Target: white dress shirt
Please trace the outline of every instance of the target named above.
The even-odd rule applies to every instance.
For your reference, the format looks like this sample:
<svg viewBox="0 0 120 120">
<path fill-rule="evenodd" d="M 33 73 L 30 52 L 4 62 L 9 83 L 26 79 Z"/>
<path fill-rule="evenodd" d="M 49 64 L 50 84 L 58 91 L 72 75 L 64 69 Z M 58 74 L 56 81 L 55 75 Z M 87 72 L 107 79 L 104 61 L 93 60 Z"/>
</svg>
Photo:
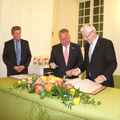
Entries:
<svg viewBox="0 0 120 120">
<path fill-rule="evenodd" d="M 88 55 L 89 59 L 89 62 L 91 62 L 91 58 L 96 45 L 99 38 L 99 36 L 97 36 L 95 40 L 90 44 Z"/>
<path fill-rule="evenodd" d="M 69 59 L 69 54 L 70 46 L 70 42 L 67 46 L 68 57 Z M 62 45 L 63 54 L 64 56 L 65 48 L 66 50 L 65 46 Z"/>
</svg>

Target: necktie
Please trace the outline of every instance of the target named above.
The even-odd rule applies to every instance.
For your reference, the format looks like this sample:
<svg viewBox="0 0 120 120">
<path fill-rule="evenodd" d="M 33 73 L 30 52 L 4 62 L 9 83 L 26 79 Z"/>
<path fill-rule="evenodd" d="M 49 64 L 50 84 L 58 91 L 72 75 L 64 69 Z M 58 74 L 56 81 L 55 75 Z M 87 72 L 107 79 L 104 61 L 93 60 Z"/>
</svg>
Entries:
<svg viewBox="0 0 120 120">
<path fill-rule="evenodd" d="M 67 65 L 68 61 L 68 54 L 67 47 L 65 47 L 64 57 L 66 65 Z"/>
<path fill-rule="evenodd" d="M 20 55 L 20 51 L 19 42 L 20 41 L 16 40 L 16 52 L 17 64 L 19 67 L 21 59 Z"/>
<path fill-rule="evenodd" d="M 89 64 L 91 62 L 92 52 L 93 52 L 92 49 L 93 47 L 91 42 L 89 49 Z"/>
<path fill-rule="evenodd" d="M 91 59 L 93 51 L 93 44 L 91 42 L 89 49 L 89 54 L 88 52 L 89 60 L 89 64 L 91 61 Z M 89 75 L 91 78 L 91 74 L 89 70 Z"/>
</svg>

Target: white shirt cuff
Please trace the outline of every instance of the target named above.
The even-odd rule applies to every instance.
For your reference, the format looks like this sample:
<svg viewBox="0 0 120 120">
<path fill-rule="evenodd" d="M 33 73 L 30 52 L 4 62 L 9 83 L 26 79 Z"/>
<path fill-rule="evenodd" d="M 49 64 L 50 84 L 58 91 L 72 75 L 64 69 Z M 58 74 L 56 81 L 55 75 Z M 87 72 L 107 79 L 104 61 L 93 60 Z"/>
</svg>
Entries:
<svg viewBox="0 0 120 120">
<path fill-rule="evenodd" d="M 105 79 L 103 80 L 107 81 L 106 77 L 104 75 L 100 75 Z"/>
<path fill-rule="evenodd" d="M 80 75 L 81 71 L 78 67 L 77 69 Z"/>
</svg>

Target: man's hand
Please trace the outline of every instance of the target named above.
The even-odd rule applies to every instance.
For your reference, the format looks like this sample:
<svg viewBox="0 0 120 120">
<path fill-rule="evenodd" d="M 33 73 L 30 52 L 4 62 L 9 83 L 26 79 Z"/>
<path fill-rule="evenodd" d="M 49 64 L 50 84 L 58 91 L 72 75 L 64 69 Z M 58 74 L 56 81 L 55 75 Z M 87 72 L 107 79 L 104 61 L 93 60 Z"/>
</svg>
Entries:
<svg viewBox="0 0 120 120">
<path fill-rule="evenodd" d="M 73 69 L 66 71 L 66 76 L 67 76 L 71 77 L 72 75 L 72 71 Z"/>
<path fill-rule="evenodd" d="M 103 76 L 102 75 L 98 76 L 98 77 L 94 79 L 95 83 L 100 84 L 104 82 L 105 80 Z"/>
<path fill-rule="evenodd" d="M 17 72 L 22 72 L 25 68 L 26 67 L 22 65 L 20 66 L 19 67 L 19 71 Z"/>
<path fill-rule="evenodd" d="M 54 63 L 50 63 L 50 68 L 52 69 L 56 69 L 57 65 L 53 62 Z"/>
<path fill-rule="evenodd" d="M 81 73 L 79 68 L 76 68 L 72 70 L 72 74 L 73 76 L 77 76 Z"/>
<path fill-rule="evenodd" d="M 18 72 L 19 70 L 19 66 L 14 66 L 14 70 Z"/>
<path fill-rule="evenodd" d="M 18 72 L 22 72 L 25 68 L 26 67 L 22 65 L 20 66 L 16 66 L 15 65 L 14 70 Z"/>
</svg>

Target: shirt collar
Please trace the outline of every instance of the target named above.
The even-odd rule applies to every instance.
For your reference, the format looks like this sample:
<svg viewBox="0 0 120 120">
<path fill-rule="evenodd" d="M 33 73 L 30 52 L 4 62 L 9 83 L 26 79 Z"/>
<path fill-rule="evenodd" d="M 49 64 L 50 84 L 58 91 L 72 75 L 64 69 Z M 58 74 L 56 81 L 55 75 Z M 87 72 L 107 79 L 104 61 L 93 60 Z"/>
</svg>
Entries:
<svg viewBox="0 0 120 120">
<path fill-rule="evenodd" d="M 13 38 L 14 41 L 20 41 L 22 39 L 16 40 Z"/>
<path fill-rule="evenodd" d="M 70 46 L 70 42 L 67 46 L 68 49 Z M 64 47 L 66 46 L 61 45 Z"/>
</svg>

